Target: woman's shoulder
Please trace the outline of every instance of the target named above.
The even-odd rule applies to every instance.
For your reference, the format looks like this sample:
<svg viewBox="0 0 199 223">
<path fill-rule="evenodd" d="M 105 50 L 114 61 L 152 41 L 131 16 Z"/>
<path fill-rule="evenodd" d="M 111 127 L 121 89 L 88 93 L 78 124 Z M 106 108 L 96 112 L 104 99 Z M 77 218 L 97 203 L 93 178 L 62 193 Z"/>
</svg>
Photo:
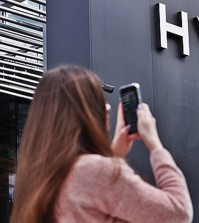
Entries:
<svg viewBox="0 0 199 223">
<path fill-rule="evenodd" d="M 120 177 L 127 174 L 127 175 L 135 173 L 134 172 L 134 170 L 130 167 L 129 166 L 124 159 L 116 157 L 105 157 L 101 155 L 93 154 L 86 154 L 88 155 L 83 155 L 78 158 L 73 167 L 73 177 L 74 175 L 77 179 L 81 179 L 85 177 L 83 176 L 88 176 L 86 180 L 92 181 L 93 178 L 97 181 L 106 181 L 104 182 L 112 181 L 113 177 L 116 176 Z"/>
<path fill-rule="evenodd" d="M 67 187 L 70 190 L 78 187 L 79 188 L 84 188 L 85 192 L 86 191 L 88 187 L 90 191 L 93 186 L 96 190 L 98 186 L 106 185 L 112 177 L 114 175 L 115 167 L 115 163 L 114 158 L 101 156 L 102 155 L 92 154 L 85 154 L 87 155 L 83 155 L 79 156 L 73 165 L 67 178 L 64 183 L 63 187 L 65 188 L 64 191 Z"/>
<path fill-rule="evenodd" d="M 105 157 L 101 155 L 95 154 L 85 154 L 87 155 L 82 155 L 79 157 L 78 158 L 74 165 L 74 169 L 78 170 L 91 172 L 96 171 L 103 171 L 105 167 L 106 168 L 110 169 L 114 168 L 115 158 L 109 157 Z M 120 162 L 118 158 L 118 161 L 116 161 L 117 162 L 119 161 Z"/>
</svg>

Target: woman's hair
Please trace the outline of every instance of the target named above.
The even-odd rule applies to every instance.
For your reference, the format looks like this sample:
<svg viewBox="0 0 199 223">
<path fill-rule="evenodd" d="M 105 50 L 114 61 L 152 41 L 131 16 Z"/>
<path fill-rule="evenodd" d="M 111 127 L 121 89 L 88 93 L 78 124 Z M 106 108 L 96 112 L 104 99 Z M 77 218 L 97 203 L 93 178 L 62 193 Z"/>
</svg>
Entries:
<svg viewBox="0 0 199 223">
<path fill-rule="evenodd" d="M 81 67 L 72 66 L 63 66 L 49 71 L 44 75 L 39 84 L 30 107 L 28 118 L 25 126 L 18 164 L 15 199 L 10 223 L 52 223 L 56 222 L 53 214 L 57 197 L 61 186 L 77 157 L 82 154 L 99 154 L 105 156 L 113 156 L 109 140 L 109 135 L 106 126 L 106 120 L 105 99 L 99 78 L 92 72 Z"/>
</svg>

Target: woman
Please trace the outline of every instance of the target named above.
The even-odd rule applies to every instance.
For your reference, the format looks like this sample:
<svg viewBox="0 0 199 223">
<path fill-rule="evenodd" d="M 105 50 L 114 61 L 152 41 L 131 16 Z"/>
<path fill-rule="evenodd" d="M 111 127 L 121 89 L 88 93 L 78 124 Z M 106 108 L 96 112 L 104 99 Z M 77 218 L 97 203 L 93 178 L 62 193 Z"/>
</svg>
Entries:
<svg viewBox="0 0 199 223">
<path fill-rule="evenodd" d="M 189 223 L 192 219 L 192 206 L 184 176 L 176 165 L 168 151 L 163 148 L 157 133 L 155 120 L 146 104 L 141 104 L 137 112 L 139 137 L 143 140 L 150 152 L 150 157 L 158 188 L 152 186 L 144 182 L 126 163 L 123 158 L 128 154 L 134 139 L 138 138 L 138 135 L 128 136 L 128 127 L 125 127 L 123 119 L 121 105 L 119 106 L 116 130 L 112 145 L 109 140 L 109 127 L 107 119 L 106 103 L 100 81 L 94 73 L 78 66 L 64 66 L 47 72 L 38 85 L 29 113 L 24 132 L 21 148 L 17 176 L 15 201 L 10 223 L 82 223 L 115 222 L 122 223 L 126 222 L 139 223 Z"/>
</svg>

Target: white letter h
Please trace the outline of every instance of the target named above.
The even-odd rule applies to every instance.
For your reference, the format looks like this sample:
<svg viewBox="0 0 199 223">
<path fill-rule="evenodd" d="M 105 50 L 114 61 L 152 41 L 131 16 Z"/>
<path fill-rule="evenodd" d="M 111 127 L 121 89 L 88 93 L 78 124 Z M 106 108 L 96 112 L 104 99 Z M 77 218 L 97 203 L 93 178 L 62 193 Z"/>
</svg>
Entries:
<svg viewBox="0 0 199 223">
<path fill-rule="evenodd" d="M 166 7 L 164 4 L 160 3 L 158 3 L 159 12 L 160 32 L 160 47 L 164 49 L 166 49 L 168 48 L 167 43 L 167 32 L 177 35 L 182 37 L 183 48 L 182 53 L 183 55 L 188 56 L 190 55 L 189 42 L 189 38 L 188 21 L 188 17 L 187 13 L 182 11 L 180 12 L 181 18 L 182 27 L 174 25 L 170 23 L 166 22 Z"/>
</svg>

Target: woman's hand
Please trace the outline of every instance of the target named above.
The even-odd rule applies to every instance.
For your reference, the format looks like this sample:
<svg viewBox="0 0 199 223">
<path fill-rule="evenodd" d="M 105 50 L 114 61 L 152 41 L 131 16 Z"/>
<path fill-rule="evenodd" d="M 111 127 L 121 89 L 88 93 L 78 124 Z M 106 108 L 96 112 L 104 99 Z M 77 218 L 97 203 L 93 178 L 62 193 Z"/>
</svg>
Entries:
<svg viewBox="0 0 199 223">
<path fill-rule="evenodd" d="M 155 149 L 159 149 L 163 148 L 162 144 L 159 138 L 156 125 L 156 121 L 154 117 L 153 117 L 151 113 L 148 105 L 144 103 L 143 103 L 139 105 L 137 112 L 138 120 L 138 125 L 137 123 L 138 129 L 138 131 L 141 138 L 144 142 L 148 149 L 151 151 Z"/>
<path fill-rule="evenodd" d="M 125 157 L 129 152 L 133 144 L 133 140 L 137 139 L 139 138 L 138 134 L 136 134 L 128 135 L 129 127 L 130 126 L 125 126 L 125 125 L 122 108 L 122 104 L 120 103 L 119 103 L 117 116 L 117 120 L 115 132 L 112 143 L 112 148 L 116 156 Z"/>
</svg>

